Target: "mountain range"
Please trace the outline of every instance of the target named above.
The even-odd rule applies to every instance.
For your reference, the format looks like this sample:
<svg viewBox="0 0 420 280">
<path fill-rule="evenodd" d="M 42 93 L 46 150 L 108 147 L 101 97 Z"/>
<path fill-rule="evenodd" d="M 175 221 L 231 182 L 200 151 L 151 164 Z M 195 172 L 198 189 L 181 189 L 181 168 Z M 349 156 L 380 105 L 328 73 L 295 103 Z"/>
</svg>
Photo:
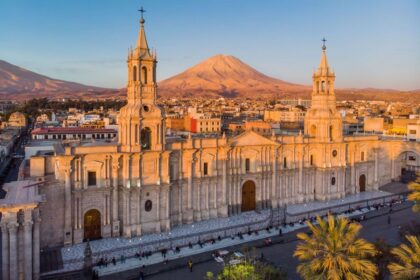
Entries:
<svg viewBox="0 0 420 280">
<path fill-rule="evenodd" d="M 194 66 L 179 74 L 159 82 L 159 95 L 163 97 L 209 97 L 274 98 L 310 98 L 312 87 L 307 85 L 300 85 L 273 78 L 261 73 L 234 56 L 216 55 Z M 88 99 L 113 98 L 125 98 L 125 89 L 109 89 L 90 86 L 77 83 L 59 80 L 35 73 L 4 61 L 0 60 L 0 99 L 23 99 L 39 97 L 58 98 L 84 98 Z M 420 102 L 420 90 L 412 91 L 403 91 L 387 89 L 336 89 L 337 100 L 375 100 Z"/>
</svg>

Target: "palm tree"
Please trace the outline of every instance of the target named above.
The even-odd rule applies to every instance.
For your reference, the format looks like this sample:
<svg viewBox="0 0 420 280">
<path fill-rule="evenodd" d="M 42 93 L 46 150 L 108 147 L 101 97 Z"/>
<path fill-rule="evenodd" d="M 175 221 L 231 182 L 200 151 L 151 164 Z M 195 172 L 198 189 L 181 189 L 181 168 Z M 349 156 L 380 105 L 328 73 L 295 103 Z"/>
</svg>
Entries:
<svg viewBox="0 0 420 280">
<path fill-rule="evenodd" d="M 357 236 L 362 226 L 357 223 L 350 223 L 348 219 L 344 218 L 335 218 L 329 215 L 326 221 L 317 216 L 317 226 L 308 221 L 307 224 L 312 233 L 312 237 L 305 233 L 299 233 L 297 236 L 302 242 L 298 244 L 294 254 L 302 263 L 298 266 L 297 271 L 304 279 L 319 280 L 323 279 L 334 280 L 348 279 L 346 280 L 359 279 L 374 280 L 378 270 L 374 263 L 368 259 L 376 254 L 374 245 Z"/>
<path fill-rule="evenodd" d="M 388 268 L 390 271 L 393 279 L 401 280 L 410 279 L 420 279 L 420 242 L 418 238 L 414 236 L 410 235 L 405 237 L 408 240 L 409 244 L 402 244 L 397 247 L 392 249 L 391 252 L 396 258 L 398 262 L 393 262 L 388 265 Z"/>
<path fill-rule="evenodd" d="M 409 189 L 413 191 L 408 197 L 408 200 L 410 200 L 414 202 L 415 204 L 413 207 L 413 211 L 416 212 L 420 212 L 420 173 L 418 173 L 417 176 L 416 180 L 410 183 L 408 187 Z"/>
</svg>

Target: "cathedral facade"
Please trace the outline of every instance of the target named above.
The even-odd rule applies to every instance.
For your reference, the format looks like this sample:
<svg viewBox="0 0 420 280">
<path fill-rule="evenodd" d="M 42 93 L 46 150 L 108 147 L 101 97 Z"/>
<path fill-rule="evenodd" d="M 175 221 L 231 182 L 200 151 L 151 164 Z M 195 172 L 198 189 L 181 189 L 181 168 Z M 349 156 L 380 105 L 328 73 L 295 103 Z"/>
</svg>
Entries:
<svg viewBox="0 0 420 280">
<path fill-rule="evenodd" d="M 405 146 L 399 141 L 382 141 L 376 136 L 344 136 L 341 117 L 337 110 L 334 89 L 335 75 L 328 64 L 325 44 L 322 49 L 320 65 L 313 75 L 312 105 L 305 118 L 304 132 L 297 135 L 273 135 L 267 138 L 251 131 L 232 137 L 221 136 L 214 138 L 190 136 L 186 139 L 166 139 L 165 112 L 157 105 L 156 56 L 148 47 L 142 18 L 136 47 L 130 51 L 127 60 L 128 73 L 127 104 L 120 111 L 118 120 L 119 128 L 118 143 L 83 143 L 76 145 L 57 146 L 53 155 L 37 155 L 30 159 L 31 178 L 45 177 L 45 184 L 38 189 L 45 199 L 39 206 L 41 247 L 77 244 L 90 239 L 112 237 L 130 237 L 169 230 L 175 226 L 214 218 L 231 216 L 243 212 L 270 208 L 275 209 L 288 204 L 338 199 L 350 194 L 373 190 L 399 176 L 404 163 L 404 154 L 419 149 Z"/>
</svg>

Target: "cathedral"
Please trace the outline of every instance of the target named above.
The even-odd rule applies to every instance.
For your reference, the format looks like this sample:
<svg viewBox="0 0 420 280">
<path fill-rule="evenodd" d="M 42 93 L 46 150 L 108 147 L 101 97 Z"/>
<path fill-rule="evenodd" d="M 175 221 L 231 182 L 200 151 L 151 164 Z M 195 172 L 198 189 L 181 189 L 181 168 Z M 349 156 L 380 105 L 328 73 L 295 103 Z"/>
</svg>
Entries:
<svg viewBox="0 0 420 280">
<path fill-rule="evenodd" d="M 325 43 L 322 47 L 320 64 L 313 74 L 312 105 L 306 114 L 303 133 L 293 135 L 273 135 L 266 137 L 250 130 L 234 137 L 222 136 L 211 138 L 194 135 L 185 138 L 166 138 L 165 113 L 157 104 L 156 54 L 149 49 L 144 26 L 146 21 L 141 17 L 140 29 L 135 48 L 130 50 L 127 59 L 127 103 L 120 111 L 118 119 L 118 142 L 99 142 L 72 144 L 57 144 L 53 153 L 39 153 L 30 159 L 30 179 L 42 178 L 44 184 L 37 189 L 41 198 L 27 215 L 37 217 L 35 223 L 38 227 L 39 248 L 70 245 L 99 238 L 140 236 L 150 233 L 168 231 L 175 226 L 235 215 L 247 211 L 274 209 L 297 203 L 338 199 L 350 194 L 374 190 L 399 177 L 406 164 L 406 153 L 413 153 L 418 157 L 415 164 L 419 166 L 419 148 L 416 144 L 395 140 L 383 140 L 375 135 L 343 135 L 342 119 L 336 108 L 336 99 L 334 90 L 335 74 L 329 66 Z M 8 214 L 9 219 L 16 221 L 16 214 Z M 7 232 L 7 219 L 2 219 L 4 224 Z M 20 211 L 19 206 L 13 211 Z"/>
</svg>

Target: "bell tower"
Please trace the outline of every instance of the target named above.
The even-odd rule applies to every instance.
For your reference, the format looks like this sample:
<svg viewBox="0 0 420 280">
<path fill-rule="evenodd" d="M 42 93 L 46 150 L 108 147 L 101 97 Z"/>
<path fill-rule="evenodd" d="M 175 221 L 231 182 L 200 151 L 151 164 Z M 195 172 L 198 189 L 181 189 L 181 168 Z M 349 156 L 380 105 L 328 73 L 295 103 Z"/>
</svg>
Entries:
<svg viewBox="0 0 420 280">
<path fill-rule="evenodd" d="M 321 142 L 342 142 L 342 122 L 341 117 L 336 108 L 336 99 L 334 90 L 335 74 L 330 68 L 328 63 L 326 51 L 325 38 L 323 41 L 321 59 L 319 67 L 314 71 L 313 76 L 312 104 L 305 117 L 304 126 L 305 134 L 316 139 Z"/>
<path fill-rule="evenodd" d="M 140 29 L 135 49 L 130 48 L 127 59 L 128 74 L 127 91 L 127 105 L 121 108 L 118 120 L 119 122 L 119 143 L 123 152 L 158 151 L 163 150 L 165 139 L 165 121 L 163 112 L 156 103 L 157 93 L 156 71 L 157 59 L 156 53 L 151 51 L 148 46 L 144 27 L 145 21 L 143 17 L 144 9 L 141 9 Z"/>
</svg>

